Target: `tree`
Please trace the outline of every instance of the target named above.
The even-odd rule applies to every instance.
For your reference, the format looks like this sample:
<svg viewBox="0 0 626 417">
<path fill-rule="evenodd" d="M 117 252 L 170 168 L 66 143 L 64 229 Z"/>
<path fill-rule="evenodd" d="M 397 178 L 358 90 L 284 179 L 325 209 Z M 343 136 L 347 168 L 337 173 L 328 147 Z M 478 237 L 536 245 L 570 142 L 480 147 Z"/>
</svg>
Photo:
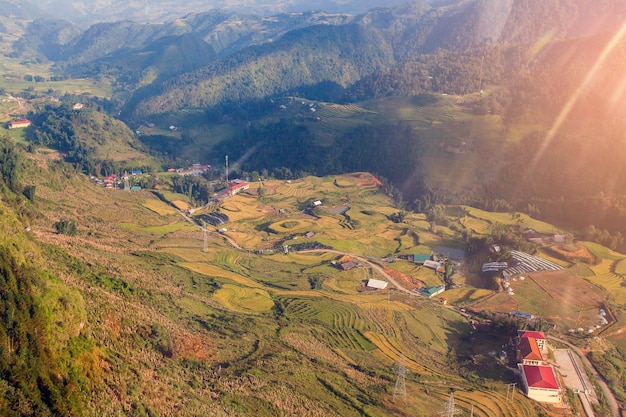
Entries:
<svg viewBox="0 0 626 417">
<path fill-rule="evenodd" d="M 13 191 L 18 191 L 20 178 L 22 173 L 24 164 L 23 157 L 15 147 L 5 142 L 0 149 L 0 179 Z"/>
<path fill-rule="evenodd" d="M 30 185 L 26 187 L 23 192 L 24 195 L 29 201 L 34 202 L 35 198 L 36 185 Z"/>
</svg>

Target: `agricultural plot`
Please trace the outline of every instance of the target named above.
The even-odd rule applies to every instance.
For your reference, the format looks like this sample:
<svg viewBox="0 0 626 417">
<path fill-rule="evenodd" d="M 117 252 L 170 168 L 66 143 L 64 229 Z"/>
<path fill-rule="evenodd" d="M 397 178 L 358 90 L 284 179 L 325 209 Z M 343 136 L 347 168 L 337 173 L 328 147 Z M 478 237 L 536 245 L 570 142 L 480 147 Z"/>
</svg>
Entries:
<svg viewBox="0 0 626 417">
<path fill-rule="evenodd" d="M 456 289 L 447 290 L 444 295 L 450 304 L 458 305 L 462 305 L 475 304 L 480 300 L 489 296 L 493 294 L 493 291 L 485 289 L 475 288 L 458 288 Z"/>
<path fill-rule="evenodd" d="M 198 228 L 184 221 L 181 221 L 177 223 L 171 223 L 159 226 L 155 226 L 145 227 L 141 229 L 142 231 L 153 234 L 164 235 L 180 231 L 198 232 Z"/>
<path fill-rule="evenodd" d="M 626 300 L 626 288 L 624 285 L 624 277 L 617 272 L 619 266 L 626 257 L 623 255 L 597 244 L 590 242 L 585 242 L 585 246 L 590 250 L 592 254 L 601 259 L 600 263 L 589 267 L 594 274 L 588 278 L 591 282 L 604 288 L 611 293 L 611 298 L 615 300 Z"/>
<path fill-rule="evenodd" d="M 240 194 L 232 198 L 226 199 L 221 205 L 219 210 L 228 216 L 230 222 L 236 222 L 244 220 L 251 221 L 262 219 L 273 212 L 267 207 L 255 204 L 256 197 Z M 253 194 L 256 191 L 252 190 Z"/>
<path fill-rule="evenodd" d="M 554 323 L 558 325 L 560 331 L 567 331 L 567 329 L 582 327 L 586 329 L 598 324 L 597 315 L 607 296 L 607 292 L 582 278 L 574 275 L 565 270 L 536 273 L 528 275 L 525 280 L 510 281 L 510 287 L 515 292 L 512 296 L 505 293 L 497 293 L 472 305 L 473 309 L 507 313 L 518 311 L 535 315 Z"/>
<path fill-rule="evenodd" d="M 143 203 L 143 206 L 152 211 L 162 216 L 173 215 L 177 214 L 176 210 L 169 205 L 162 201 L 155 199 L 150 199 Z"/>
<path fill-rule="evenodd" d="M 556 233 L 557 231 L 553 225 L 531 218 L 525 214 L 519 213 L 519 217 L 514 217 L 509 213 L 489 212 L 468 206 L 461 206 L 468 211 L 469 216 L 475 219 L 481 220 L 490 224 L 494 224 L 499 223 L 507 225 L 522 224 L 526 227 L 532 228 L 539 233 L 543 233 L 547 234 Z"/>
<path fill-rule="evenodd" d="M 228 309 L 238 312 L 255 313 L 265 312 L 271 310 L 274 305 L 273 301 L 267 292 L 258 288 L 249 288 L 231 284 L 225 284 L 214 294 L 213 298 Z"/>
<path fill-rule="evenodd" d="M 218 266 L 205 263 L 182 262 L 179 265 L 189 270 L 211 277 L 218 279 L 226 279 L 243 286 L 254 288 L 263 288 L 263 285 L 254 280 L 239 274 L 223 269 Z"/>
<path fill-rule="evenodd" d="M 291 219 L 287 220 L 281 220 L 277 222 L 272 223 L 267 227 L 270 232 L 277 234 L 287 234 L 304 233 L 316 227 L 314 221 L 307 219 Z"/>
</svg>

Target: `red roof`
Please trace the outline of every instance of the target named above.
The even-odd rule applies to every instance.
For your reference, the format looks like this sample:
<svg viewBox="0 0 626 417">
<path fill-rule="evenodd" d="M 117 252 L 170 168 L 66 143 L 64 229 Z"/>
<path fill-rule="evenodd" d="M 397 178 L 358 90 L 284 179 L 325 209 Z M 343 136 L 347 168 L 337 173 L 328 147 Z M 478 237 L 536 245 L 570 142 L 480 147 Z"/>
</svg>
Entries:
<svg viewBox="0 0 626 417">
<path fill-rule="evenodd" d="M 249 186 L 247 182 L 241 182 L 243 183 L 238 183 L 230 186 L 229 189 L 230 192 L 244 188 Z"/>
<path fill-rule="evenodd" d="M 527 337 L 531 337 L 535 339 L 545 340 L 546 338 L 544 332 L 532 331 L 518 330 L 518 337 L 522 338 Z"/>
<path fill-rule="evenodd" d="M 524 337 L 520 339 L 519 346 L 519 350 L 522 358 L 528 360 L 543 360 L 542 356 L 535 339 L 530 337 Z"/>
<path fill-rule="evenodd" d="M 30 125 L 31 123 L 31 121 L 27 119 L 23 119 L 19 120 L 10 122 L 10 127 L 25 127 Z"/>
<path fill-rule="evenodd" d="M 553 368 L 550 366 L 543 366 L 523 365 L 523 372 L 530 388 L 541 388 L 558 390 L 559 386 Z"/>
</svg>

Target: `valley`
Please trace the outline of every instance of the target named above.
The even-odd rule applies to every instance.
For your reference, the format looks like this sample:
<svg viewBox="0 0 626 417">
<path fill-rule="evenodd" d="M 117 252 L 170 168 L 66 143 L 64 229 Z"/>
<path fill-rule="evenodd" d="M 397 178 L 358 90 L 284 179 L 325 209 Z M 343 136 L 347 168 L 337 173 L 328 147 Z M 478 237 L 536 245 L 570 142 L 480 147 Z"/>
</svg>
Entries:
<svg viewBox="0 0 626 417">
<path fill-rule="evenodd" d="M 163 1 L 124 3 L 75 1 L 60 21 L 50 17 L 61 2 L 49 0 L 37 4 L 0 0 L 0 412 L 7 416 L 437 416 L 619 416 L 626 401 L 626 183 L 623 134 L 624 4 L 614 0 L 563 2 L 473 0 L 414 2 L 322 2 L 316 11 L 299 10 L 297 2 L 250 3 L 243 12 L 235 1 L 210 10 Z"/>
</svg>

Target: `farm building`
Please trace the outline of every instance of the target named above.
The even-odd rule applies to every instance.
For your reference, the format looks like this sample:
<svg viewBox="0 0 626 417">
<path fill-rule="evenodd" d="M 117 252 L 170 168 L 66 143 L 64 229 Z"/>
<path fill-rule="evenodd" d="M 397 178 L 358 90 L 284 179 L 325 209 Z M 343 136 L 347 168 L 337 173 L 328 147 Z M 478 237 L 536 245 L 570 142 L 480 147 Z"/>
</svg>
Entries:
<svg viewBox="0 0 626 417">
<path fill-rule="evenodd" d="M 543 258 L 515 250 L 511 250 L 511 256 L 513 265 L 502 272 L 505 279 L 510 276 L 540 271 L 556 271 L 564 269 L 559 265 L 554 263 Z"/>
<path fill-rule="evenodd" d="M 431 298 L 444 292 L 445 290 L 445 286 L 441 285 L 442 286 L 437 286 L 419 289 L 421 293 L 429 298 Z"/>
<path fill-rule="evenodd" d="M 442 265 L 438 262 L 430 260 L 427 260 L 423 262 L 423 264 L 424 266 L 431 269 L 436 270 Z"/>
<path fill-rule="evenodd" d="M 544 349 L 546 342 L 546 337 L 544 333 L 536 331 L 518 330 L 518 336 L 520 339 L 525 337 L 529 337 L 534 338 L 536 342 L 539 349 L 542 350 Z"/>
<path fill-rule="evenodd" d="M 503 270 L 507 268 L 509 263 L 505 262 L 490 262 L 488 263 L 484 263 L 482 266 L 482 271 L 483 273 L 488 272 L 498 272 Z"/>
<path fill-rule="evenodd" d="M 539 366 L 518 364 L 523 390 L 529 398 L 537 401 L 549 403 L 557 403 L 561 402 L 561 393 L 554 369 L 550 366 Z"/>
<path fill-rule="evenodd" d="M 8 127 L 9 129 L 24 128 L 28 127 L 31 125 L 31 121 L 27 119 L 23 119 L 19 120 L 10 122 Z"/>
<path fill-rule="evenodd" d="M 363 264 L 352 261 L 347 261 L 349 262 L 344 262 L 339 264 L 339 268 L 342 270 L 346 271 L 362 265 Z"/>
<path fill-rule="evenodd" d="M 412 254 L 414 255 L 409 255 L 407 256 L 407 260 L 408 260 L 415 263 L 419 263 L 423 264 L 424 262 L 432 260 L 431 259 L 431 255 L 421 254 Z"/>
<path fill-rule="evenodd" d="M 388 282 L 380 280 L 373 279 L 369 279 L 366 284 L 367 287 L 378 289 L 384 289 L 388 286 Z"/>
</svg>

